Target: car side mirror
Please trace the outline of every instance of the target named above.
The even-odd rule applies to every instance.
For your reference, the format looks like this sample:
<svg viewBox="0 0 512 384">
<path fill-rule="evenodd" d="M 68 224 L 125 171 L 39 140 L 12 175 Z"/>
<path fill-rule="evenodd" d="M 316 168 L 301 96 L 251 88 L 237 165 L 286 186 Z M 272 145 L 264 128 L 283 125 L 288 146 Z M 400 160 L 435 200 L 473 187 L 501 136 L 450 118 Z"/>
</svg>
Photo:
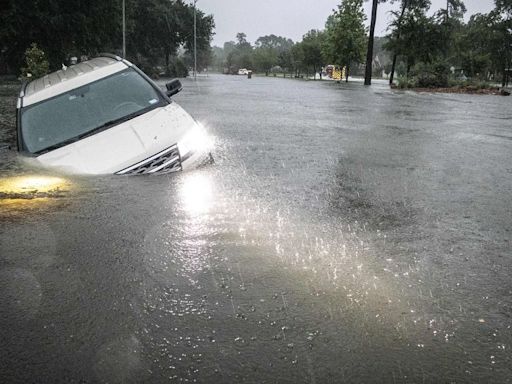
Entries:
<svg viewBox="0 0 512 384">
<path fill-rule="evenodd" d="M 166 93 L 168 97 L 170 97 L 180 92 L 182 89 L 183 88 L 181 83 L 179 79 L 174 79 L 167 83 L 166 86 L 167 91 Z"/>
</svg>

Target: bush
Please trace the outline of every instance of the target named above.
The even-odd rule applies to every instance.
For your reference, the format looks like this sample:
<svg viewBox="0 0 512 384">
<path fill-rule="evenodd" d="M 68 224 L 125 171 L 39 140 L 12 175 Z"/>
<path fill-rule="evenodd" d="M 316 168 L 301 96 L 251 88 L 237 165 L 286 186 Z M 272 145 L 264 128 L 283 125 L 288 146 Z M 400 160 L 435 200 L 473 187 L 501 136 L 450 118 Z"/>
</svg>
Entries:
<svg viewBox="0 0 512 384">
<path fill-rule="evenodd" d="M 398 84 L 397 83 L 397 88 L 401 89 L 414 88 L 416 85 L 415 81 L 412 79 L 407 78 L 409 77 L 403 76 L 399 76 L 397 80 Z"/>
<path fill-rule="evenodd" d="M 485 81 L 477 81 L 475 84 L 478 89 L 488 89 L 492 88 L 491 84 Z"/>
<path fill-rule="evenodd" d="M 477 91 L 475 90 L 490 89 L 494 88 L 496 87 L 486 81 L 474 80 L 468 79 L 470 80 L 460 80 L 451 78 L 448 83 L 449 87 L 456 88 L 464 88 L 470 90 Z"/>
<path fill-rule="evenodd" d="M 437 88 L 448 87 L 448 77 L 450 72 L 449 65 L 444 62 L 428 63 L 420 63 L 414 66 L 411 72 L 411 74 L 416 84 L 416 87 L 427 88 Z"/>
<path fill-rule="evenodd" d="M 462 88 L 468 85 L 468 84 L 467 80 L 462 80 L 451 78 L 449 78 L 448 82 L 448 86 L 452 88 Z"/>
<path fill-rule="evenodd" d="M 22 74 L 22 78 L 26 79 L 35 78 L 39 78 L 49 73 L 49 63 L 43 50 L 39 49 L 36 43 L 32 43 L 31 47 L 25 51 L 25 58 L 26 66 L 21 69 Z"/>
<path fill-rule="evenodd" d="M 168 75 L 171 77 L 178 77 L 183 78 L 187 77 L 189 72 L 187 67 L 182 59 L 178 58 L 177 58 L 170 63 L 168 71 Z"/>
</svg>

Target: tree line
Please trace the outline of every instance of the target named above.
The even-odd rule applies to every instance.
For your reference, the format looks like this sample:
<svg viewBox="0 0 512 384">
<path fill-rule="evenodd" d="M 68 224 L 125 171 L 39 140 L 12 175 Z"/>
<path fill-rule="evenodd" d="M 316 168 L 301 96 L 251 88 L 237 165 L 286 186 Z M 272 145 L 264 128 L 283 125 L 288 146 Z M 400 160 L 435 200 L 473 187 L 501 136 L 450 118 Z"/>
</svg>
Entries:
<svg viewBox="0 0 512 384">
<path fill-rule="evenodd" d="M 225 43 L 223 48 L 210 47 L 214 26 L 214 19 L 184 0 L 126 0 L 127 57 L 150 74 L 164 73 L 182 77 L 193 64 L 193 50 L 194 10 L 197 17 L 198 66 L 203 69 L 210 64 L 213 56 L 213 65 L 226 72 L 236 72 L 240 67 L 267 73 L 283 73 L 298 76 L 317 72 L 328 64 L 345 67 L 347 79 L 350 74 L 365 74 L 366 79 L 371 81 L 371 75 L 384 71 L 390 74 L 391 83 L 398 76 L 401 84 L 407 86 L 445 86 L 452 78 L 505 81 L 512 65 L 512 0 L 495 0 L 494 9 L 490 13 L 473 15 L 468 22 L 464 21 L 465 6 L 463 0 L 447 0 L 446 7 L 432 12 L 430 0 L 373 0 L 370 28 L 365 27 L 366 17 L 363 8 L 363 0 L 343 0 L 327 19 L 323 30 L 311 30 L 298 42 L 276 35 L 261 36 L 252 46 L 244 33 L 239 33 L 234 41 Z M 0 73 L 18 74 L 25 63 L 24 55 L 28 48 L 33 57 L 39 57 L 43 52 L 50 70 L 58 69 L 72 57 L 92 56 L 105 51 L 120 54 L 122 45 L 122 0 L 4 0 L 0 9 Z M 398 9 L 393 12 L 385 39 L 372 38 L 378 4 L 386 1 L 396 3 Z"/>
<path fill-rule="evenodd" d="M 463 17 L 466 11 L 463 0 L 447 0 L 446 7 L 433 12 L 430 0 L 388 0 L 398 4 L 398 9 L 392 13 L 392 20 L 388 27 L 388 34 L 383 38 L 372 38 L 373 20 L 369 28 L 365 27 L 366 16 L 363 7 L 363 0 L 343 0 L 328 18 L 324 30 L 311 30 L 304 35 L 301 41 L 295 43 L 285 37 L 270 35 L 258 38 L 253 46 L 248 42 L 244 33 L 238 33 L 236 41 L 226 42 L 223 48 L 214 47 L 214 66 L 228 73 L 236 73 L 239 68 L 248 68 L 264 73 L 282 73 L 298 76 L 319 72 L 321 68 L 329 64 L 346 68 L 346 81 L 351 73 L 361 74 L 371 81 L 371 75 L 379 74 L 383 71 L 389 75 L 391 84 L 399 76 L 400 83 L 406 86 L 448 86 L 450 79 L 460 80 L 469 78 L 482 81 L 506 81 L 506 75 L 512 65 L 512 0 L 495 0 L 495 8 L 487 14 L 474 14 L 466 23 Z M 376 18 L 378 1 L 374 0 L 372 19 Z"/>
<path fill-rule="evenodd" d="M 405 78 L 403 83 L 412 82 L 412 86 L 448 86 L 450 77 L 471 78 L 484 81 L 501 80 L 504 86 L 507 79 L 507 74 L 512 65 L 512 0 L 495 0 L 495 8 L 488 14 L 474 14 L 466 24 L 463 19 L 466 8 L 462 0 L 448 0 L 445 8 L 437 11 L 430 17 L 427 13 L 430 8 L 430 0 L 400 0 L 400 10 L 394 12 L 394 18 L 390 26 L 389 40 L 385 47 L 393 54 L 393 63 L 391 71 L 391 83 L 397 66 L 401 66 L 399 73 Z"/>
<path fill-rule="evenodd" d="M 50 69 L 58 69 L 72 57 L 93 56 L 101 52 L 122 53 L 122 0 L 4 0 L 5 5 L 0 8 L 0 73 L 18 74 L 24 63 L 24 54 L 34 44 L 45 53 Z M 192 63 L 194 39 L 194 6 L 181 0 L 125 0 L 126 18 L 126 42 L 127 58 L 151 73 L 162 70 L 171 74 L 183 73 Z M 198 63 L 199 67 L 208 65 L 211 53 L 210 44 L 215 24 L 213 17 L 196 8 Z"/>
</svg>

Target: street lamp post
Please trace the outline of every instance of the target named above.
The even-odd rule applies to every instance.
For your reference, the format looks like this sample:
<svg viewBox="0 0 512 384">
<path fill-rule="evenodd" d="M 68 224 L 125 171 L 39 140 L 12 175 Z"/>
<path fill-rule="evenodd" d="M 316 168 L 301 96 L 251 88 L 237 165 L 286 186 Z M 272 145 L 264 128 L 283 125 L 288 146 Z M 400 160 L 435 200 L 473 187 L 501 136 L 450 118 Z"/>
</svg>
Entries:
<svg viewBox="0 0 512 384">
<path fill-rule="evenodd" d="M 196 4 L 198 0 L 194 0 L 194 80 L 196 80 L 197 72 L 197 30 L 196 11 Z"/>
<path fill-rule="evenodd" d="M 123 52 L 122 50 L 123 59 L 127 58 L 126 57 L 126 15 L 125 0 L 123 0 L 122 3 L 122 18 L 123 18 L 122 22 L 123 46 Z"/>
</svg>

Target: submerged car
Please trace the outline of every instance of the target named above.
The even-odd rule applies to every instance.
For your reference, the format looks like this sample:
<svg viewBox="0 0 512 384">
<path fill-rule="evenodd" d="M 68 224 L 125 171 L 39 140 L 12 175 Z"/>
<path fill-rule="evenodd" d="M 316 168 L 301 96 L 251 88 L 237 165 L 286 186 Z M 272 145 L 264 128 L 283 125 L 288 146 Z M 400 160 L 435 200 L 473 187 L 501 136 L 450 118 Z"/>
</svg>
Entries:
<svg viewBox="0 0 512 384">
<path fill-rule="evenodd" d="M 166 84 L 165 92 L 138 68 L 128 61 L 113 55 L 104 55 L 55 72 L 24 85 L 20 93 L 17 106 L 18 151 L 31 157 L 44 166 L 60 168 L 68 172 L 84 174 L 115 174 L 122 175 L 167 173 L 191 168 L 210 160 L 211 140 L 203 127 L 175 102 L 170 98 L 182 89 L 181 82 L 176 79 Z"/>
</svg>

